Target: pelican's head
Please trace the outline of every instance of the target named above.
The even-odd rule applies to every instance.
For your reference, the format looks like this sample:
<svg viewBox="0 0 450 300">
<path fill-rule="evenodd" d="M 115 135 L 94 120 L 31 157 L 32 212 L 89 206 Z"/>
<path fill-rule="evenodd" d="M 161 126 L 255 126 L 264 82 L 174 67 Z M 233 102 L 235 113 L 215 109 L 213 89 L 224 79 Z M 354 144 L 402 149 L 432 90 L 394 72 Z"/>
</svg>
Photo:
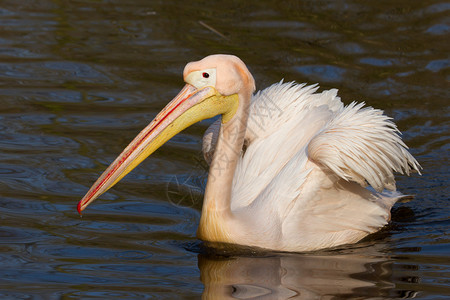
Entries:
<svg viewBox="0 0 450 300">
<path fill-rule="evenodd" d="M 235 56 L 229 55 L 218 54 L 216 55 L 210 55 L 199 61 L 189 63 L 185 66 L 183 74 L 185 82 L 199 89 L 209 86 L 214 87 L 219 94 L 223 96 L 229 96 L 235 94 L 240 94 L 244 96 L 245 93 L 253 93 L 255 89 L 255 83 L 251 74 L 242 60 Z"/>
<path fill-rule="evenodd" d="M 125 149 L 97 180 L 78 204 L 78 212 L 81 213 L 89 204 L 119 181 L 146 158 L 172 137 L 184 129 L 197 122 L 218 115 L 222 115 L 222 123 L 226 123 L 233 118 L 242 102 L 249 101 L 252 93 L 255 89 L 254 79 L 243 62 L 238 57 L 230 55 L 211 55 L 199 61 L 188 63 L 185 68 L 183 74 L 186 85 L 179 93 L 155 118 Z"/>
</svg>

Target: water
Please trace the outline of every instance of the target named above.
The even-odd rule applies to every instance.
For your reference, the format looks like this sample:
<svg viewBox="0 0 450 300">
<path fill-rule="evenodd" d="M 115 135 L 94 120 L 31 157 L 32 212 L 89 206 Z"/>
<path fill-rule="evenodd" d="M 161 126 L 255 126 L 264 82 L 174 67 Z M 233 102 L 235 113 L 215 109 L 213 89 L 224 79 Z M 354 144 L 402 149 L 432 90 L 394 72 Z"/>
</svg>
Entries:
<svg viewBox="0 0 450 300">
<path fill-rule="evenodd" d="M 5 299 L 143 299 L 199 299 L 202 294 L 207 298 L 265 299 L 394 298 L 443 299 L 450 297 L 448 178 L 449 126 L 449 3 L 436 1 L 367 2 L 363 1 L 302 1 L 285 3 L 277 1 L 224 1 L 220 2 L 164 1 L 79 1 L 1 1 L 0 13 L 0 298 Z M 210 253 L 195 237 L 205 176 L 200 144 L 202 133 L 212 120 L 201 122 L 171 140 L 112 190 L 88 208 L 81 219 L 76 212 L 76 204 L 97 177 L 128 143 L 183 86 L 181 73 L 185 63 L 219 52 L 236 54 L 246 62 L 261 89 L 281 79 L 321 84 L 322 88 L 336 87 L 345 103 L 358 100 L 381 109 L 394 118 L 412 152 L 424 168 L 422 176 L 398 177 L 398 190 L 416 197 L 413 202 L 395 205 L 392 224 L 381 232 L 353 246 L 307 254 L 270 254 L 265 255 Z"/>
</svg>

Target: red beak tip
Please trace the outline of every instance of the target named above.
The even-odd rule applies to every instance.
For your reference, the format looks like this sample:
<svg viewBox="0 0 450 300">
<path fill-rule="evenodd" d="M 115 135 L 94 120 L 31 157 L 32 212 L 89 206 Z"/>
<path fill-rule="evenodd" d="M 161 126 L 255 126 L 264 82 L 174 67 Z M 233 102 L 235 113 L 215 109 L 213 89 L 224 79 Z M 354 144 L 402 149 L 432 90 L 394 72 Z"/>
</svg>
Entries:
<svg viewBox="0 0 450 300">
<path fill-rule="evenodd" d="M 81 201 L 80 201 L 77 206 L 77 210 L 80 216 L 82 216 L 82 208 Z"/>
</svg>

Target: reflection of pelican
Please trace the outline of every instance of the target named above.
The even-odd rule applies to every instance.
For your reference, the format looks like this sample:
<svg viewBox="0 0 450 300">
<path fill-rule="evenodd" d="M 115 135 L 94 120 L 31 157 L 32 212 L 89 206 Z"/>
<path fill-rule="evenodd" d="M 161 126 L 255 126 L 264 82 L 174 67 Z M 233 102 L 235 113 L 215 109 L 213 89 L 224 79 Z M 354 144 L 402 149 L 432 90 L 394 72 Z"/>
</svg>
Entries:
<svg viewBox="0 0 450 300">
<path fill-rule="evenodd" d="M 350 253 L 348 254 L 317 254 L 313 255 L 287 254 L 274 255 L 266 257 L 244 257 L 240 256 L 228 258 L 221 257 L 217 258 L 200 255 L 199 260 L 200 278 L 205 287 L 202 299 L 322 299 L 375 298 L 395 292 L 392 276 L 392 264 L 379 253 L 373 257 L 363 253 Z M 363 252 L 371 249 L 366 246 Z M 358 248 L 352 250 L 358 252 Z"/>
<path fill-rule="evenodd" d="M 196 122 L 221 114 L 221 122 L 214 124 L 205 136 L 206 157 L 212 157 L 199 228 L 197 233 L 199 238 L 206 241 L 232 243 L 284 251 L 306 251 L 355 242 L 384 226 L 390 218 L 390 209 L 401 194 L 393 193 L 389 196 L 373 193 L 363 187 L 369 184 L 380 193 L 384 188 L 395 190 L 394 171 L 408 174 L 412 170 L 418 171 L 419 166 L 397 134 L 396 127 L 381 111 L 353 103 L 345 108 L 334 90 L 315 93 L 316 87 L 293 84 L 276 84 L 251 97 L 255 89 L 254 80 L 244 63 L 235 56 L 213 55 L 187 65 L 184 72 L 185 87 L 130 144 L 99 178 L 78 205 L 79 212 L 100 195 L 120 180 L 148 156 L 177 133 Z"/>
</svg>

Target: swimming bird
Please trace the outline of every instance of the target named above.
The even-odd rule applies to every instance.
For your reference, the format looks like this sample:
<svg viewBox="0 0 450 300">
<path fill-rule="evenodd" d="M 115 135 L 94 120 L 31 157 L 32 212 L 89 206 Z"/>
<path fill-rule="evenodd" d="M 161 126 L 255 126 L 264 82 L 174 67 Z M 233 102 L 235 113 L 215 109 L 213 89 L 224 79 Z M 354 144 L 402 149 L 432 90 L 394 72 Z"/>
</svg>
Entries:
<svg viewBox="0 0 450 300">
<path fill-rule="evenodd" d="M 420 166 L 407 149 L 395 124 L 382 111 L 353 102 L 345 107 L 334 89 L 317 92 L 319 86 L 279 82 L 255 94 L 255 81 L 245 64 L 236 56 L 219 54 L 186 64 L 183 74 L 186 85 L 172 101 L 137 136 L 105 171 L 78 204 L 79 213 L 100 195 L 113 186 L 141 162 L 176 134 L 195 123 L 218 115 L 221 117 L 206 131 L 203 143 L 205 158 L 210 166 L 197 237 L 206 242 L 227 243 L 280 251 L 300 252 L 327 248 L 356 242 L 386 225 L 390 219 L 390 209 L 402 196 L 395 188 L 394 172 L 410 175 L 412 171 L 420 173 Z"/>
</svg>

